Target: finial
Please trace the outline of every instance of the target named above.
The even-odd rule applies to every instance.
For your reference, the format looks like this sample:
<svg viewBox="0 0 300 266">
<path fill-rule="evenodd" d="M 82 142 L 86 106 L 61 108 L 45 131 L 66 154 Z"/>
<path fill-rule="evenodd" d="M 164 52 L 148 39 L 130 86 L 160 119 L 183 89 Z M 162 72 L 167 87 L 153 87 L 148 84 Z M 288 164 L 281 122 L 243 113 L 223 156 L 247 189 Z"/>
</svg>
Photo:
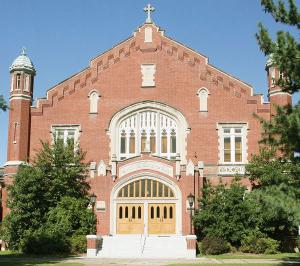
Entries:
<svg viewBox="0 0 300 266">
<path fill-rule="evenodd" d="M 26 55 L 26 47 L 23 46 L 22 49 L 21 55 L 22 53 L 22 55 Z"/>
<path fill-rule="evenodd" d="M 144 9 L 145 12 L 147 12 L 147 16 L 146 23 L 152 23 L 151 14 L 150 12 L 154 12 L 155 10 L 155 8 L 149 3 Z"/>
</svg>

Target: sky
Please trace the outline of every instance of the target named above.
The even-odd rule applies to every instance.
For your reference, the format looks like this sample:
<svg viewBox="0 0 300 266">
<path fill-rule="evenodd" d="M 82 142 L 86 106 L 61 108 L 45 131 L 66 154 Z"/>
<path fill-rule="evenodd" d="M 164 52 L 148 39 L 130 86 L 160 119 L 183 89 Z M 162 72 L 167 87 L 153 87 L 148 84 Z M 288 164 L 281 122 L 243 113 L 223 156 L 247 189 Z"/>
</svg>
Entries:
<svg viewBox="0 0 300 266">
<path fill-rule="evenodd" d="M 46 91 L 53 86 L 88 66 L 91 59 L 102 53 L 130 36 L 146 20 L 146 15 L 143 9 L 148 2 L 143 0 L 53 0 L 49 1 L 33 0 L 0 0 L 0 92 L 8 102 L 10 82 L 9 66 L 20 53 L 23 46 L 27 47 L 27 53 L 33 62 L 37 72 L 34 87 L 34 99 L 46 96 Z M 154 23 L 164 29 L 166 35 L 192 48 L 208 57 L 211 64 L 253 86 L 255 93 L 263 93 L 267 101 L 267 81 L 265 69 L 266 58 L 259 49 L 255 36 L 258 22 L 262 22 L 268 29 L 273 37 L 278 30 L 293 30 L 288 27 L 274 22 L 270 15 L 264 13 L 259 0 L 186 0 L 182 1 L 166 0 L 153 0 L 149 2 L 156 8 L 152 16 Z M 0 167 L 6 162 L 7 150 L 7 132 L 9 112 L 0 112 Z M 294 96 L 294 103 L 300 100 L 299 94 Z M 300 0 L 296 0 L 298 7 L 300 7 Z M 295 36 L 299 37 L 296 32 L 292 31 Z"/>
</svg>

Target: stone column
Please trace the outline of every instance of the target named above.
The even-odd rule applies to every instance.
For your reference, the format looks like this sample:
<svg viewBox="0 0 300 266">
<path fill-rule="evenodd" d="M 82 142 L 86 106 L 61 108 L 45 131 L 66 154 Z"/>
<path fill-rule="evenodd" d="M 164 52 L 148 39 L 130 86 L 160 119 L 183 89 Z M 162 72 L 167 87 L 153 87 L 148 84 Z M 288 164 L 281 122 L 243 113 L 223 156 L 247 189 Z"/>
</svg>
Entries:
<svg viewBox="0 0 300 266">
<path fill-rule="evenodd" d="M 100 247 L 100 243 L 101 237 L 96 235 L 88 235 L 86 236 L 87 240 L 87 257 L 96 257 Z"/>
<path fill-rule="evenodd" d="M 196 235 L 188 235 L 186 236 L 187 248 L 187 258 L 196 258 L 196 251 L 197 239 Z"/>
</svg>

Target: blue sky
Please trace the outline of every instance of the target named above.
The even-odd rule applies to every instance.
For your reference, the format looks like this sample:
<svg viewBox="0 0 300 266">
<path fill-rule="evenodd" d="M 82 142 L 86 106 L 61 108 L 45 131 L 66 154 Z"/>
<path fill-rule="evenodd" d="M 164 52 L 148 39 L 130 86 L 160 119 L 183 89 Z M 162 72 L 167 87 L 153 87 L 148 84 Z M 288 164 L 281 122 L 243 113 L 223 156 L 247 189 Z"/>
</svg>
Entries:
<svg viewBox="0 0 300 266">
<path fill-rule="evenodd" d="M 31 0 L 21 1 L 1 0 L 0 7 L 0 92 L 8 100 L 9 84 L 9 72 L 8 68 L 21 51 L 22 46 L 26 47 L 27 51 L 37 70 L 34 89 L 34 98 L 44 97 L 48 89 L 89 65 L 89 60 L 130 36 L 134 30 L 144 22 L 146 17 L 143 8 L 148 2 L 141 0 L 128 0 L 124 1 L 112 0 L 107 1 L 93 0 L 53 0 L 49 1 Z M 224 71 L 237 77 L 253 86 L 255 93 L 262 93 L 266 96 L 267 88 L 266 73 L 264 69 L 266 59 L 260 51 L 254 36 L 257 30 L 257 25 L 260 20 L 267 27 L 272 35 L 279 29 L 290 29 L 274 22 L 270 15 L 264 13 L 260 4 L 260 0 L 186 0 L 182 1 L 166 0 L 154 0 L 150 2 L 156 9 L 152 17 L 155 23 L 166 30 L 166 35 L 192 48 L 209 57 L 209 62 Z M 6 159 L 8 112 L 0 112 L 0 166 L 4 164 Z M 296 94 L 294 101 L 298 101 L 300 97 Z M 296 3 L 300 7 L 300 0 Z"/>
</svg>

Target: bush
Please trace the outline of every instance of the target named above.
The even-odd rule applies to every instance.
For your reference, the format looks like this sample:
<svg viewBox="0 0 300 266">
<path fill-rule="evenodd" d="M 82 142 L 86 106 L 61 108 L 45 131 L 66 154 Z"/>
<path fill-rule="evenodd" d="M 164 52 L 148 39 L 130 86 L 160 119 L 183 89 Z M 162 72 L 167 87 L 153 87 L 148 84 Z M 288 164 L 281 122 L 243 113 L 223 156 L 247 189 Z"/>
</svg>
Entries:
<svg viewBox="0 0 300 266">
<path fill-rule="evenodd" d="M 243 252 L 250 253 L 254 253 L 258 254 L 262 253 L 267 254 L 274 254 L 278 252 L 279 245 L 279 241 L 273 239 L 265 236 L 259 232 L 251 232 L 249 235 L 245 236 L 242 240 L 242 244 L 240 250 Z"/>
<path fill-rule="evenodd" d="M 73 236 L 69 239 L 70 243 L 70 247 L 71 253 L 76 254 L 81 253 L 85 253 L 87 248 L 87 240 L 85 235 L 77 235 Z"/>
<path fill-rule="evenodd" d="M 70 253 L 69 243 L 65 237 L 61 234 L 57 232 L 52 232 L 42 228 L 35 231 L 27 231 L 24 237 L 20 243 L 20 248 L 22 252 L 30 254 L 49 254 L 66 253 Z"/>
<path fill-rule="evenodd" d="M 207 236 L 202 240 L 201 247 L 201 253 L 206 254 L 216 255 L 219 254 L 226 253 L 230 251 L 230 247 L 228 242 L 227 242 L 222 238 L 211 236 Z"/>
</svg>

